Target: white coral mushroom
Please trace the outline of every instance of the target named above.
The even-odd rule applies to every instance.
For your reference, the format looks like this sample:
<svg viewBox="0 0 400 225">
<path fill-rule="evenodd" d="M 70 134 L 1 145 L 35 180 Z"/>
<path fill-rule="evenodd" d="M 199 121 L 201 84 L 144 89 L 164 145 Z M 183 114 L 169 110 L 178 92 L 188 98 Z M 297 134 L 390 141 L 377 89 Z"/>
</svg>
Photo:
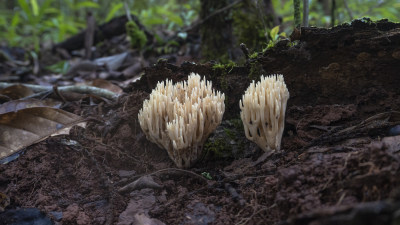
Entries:
<svg viewBox="0 0 400 225">
<path fill-rule="evenodd" d="M 281 140 L 284 128 L 285 114 L 288 97 L 290 96 L 282 75 L 271 75 L 266 77 L 262 76 L 260 81 L 256 83 L 253 81 L 247 89 L 240 102 L 241 113 L 240 113 L 244 128 L 246 137 L 257 144 L 261 148 L 265 151 L 276 150 L 280 150 Z"/>
<path fill-rule="evenodd" d="M 191 73 L 188 78 L 188 81 L 180 82 L 174 85 L 169 79 L 165 82 L 159 82 L 150 95 L 150 99 L 144 101 L 143 106 L 138 115 L 140 125 L 145 134 L 147 139 L 155 143 L 161 148 L 166 149 L 170 157 L 178 167 L 183 168 L 189 167 L 198 159 L 202 152 L 203 145 L 207 138 L 216 128 L 221 123 L 225 108 L 224 102 L 225 96 L 218 91 L 215 93 L 212 87 L 212 83 L 203 79 L 197 74 Z"/>
</svg>

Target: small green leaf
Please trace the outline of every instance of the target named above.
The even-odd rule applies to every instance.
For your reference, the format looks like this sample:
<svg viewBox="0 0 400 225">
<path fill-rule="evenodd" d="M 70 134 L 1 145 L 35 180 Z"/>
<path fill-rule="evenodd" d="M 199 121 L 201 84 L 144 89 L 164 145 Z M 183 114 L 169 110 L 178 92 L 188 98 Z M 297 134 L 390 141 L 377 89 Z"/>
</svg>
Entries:
<svg viewBox="0 0 400 225">
<path fill-rule="evenodd" d="M 57 63 L 46 67 L 49 70 L 55 73 L 61 74 L 65 74 L 68 70 L 70 67 L 69 63 L 67 62 L 69 61 L 61 61 Z"/>
<path fill-rule="evenodd" d="M 168 19 L 172 22 L 176 24 L 181 27 L 182 25 L 183 27 L 183 21 L 181 17 L 175 14 L 171 13 L 170 14 L 166 14 L 167 19 Z"/>
<path fill-rule="evenodd" d="M 51 11 L 50 5 L 53 0 L 46 0 L 45 2 L 40 5 L 39 14 L 40 18 L 41 17 L 46 13 L 49 13 L 49 8 Z M 59 13 L 58 9 L 56 13 Z"/>
<path fill-rule="evenodd" d="M 279 26 L 280 25 L 276 26 L 273 28 L 272 29 L 270 32 L 270 37 L 272 40 L 276 40 L 277 38 L 277 37 L 279 30 Z"/>
<path fill-rule="evenodd" d="M 207 172 L 203 172 L 200 174 L 209 180 L 212 180 L 213 179 L 211 175 L 209 175 L 211 174 Z"/>
<path fill-rule="evenodd" d="M 30 19 L 31 15 L 31 10 L 30 12 L 29 6 L 25 0 L 18 0 L 19 5 L 22 9 L 25 14 L 27 15 L 28 19 Z"/>
<path fill-rule="evenodd" d="M 31 1 L 32 11 L 34 16 L 38 16 L 39 14 L 39 9 L 38 4 L 36 0 L 31 0 L 30 3 Z"/>
<path fill-rule="evenodd" d="M 118 11 L 119 10 L 123 7 L 123 3 L 119 2 L 121 3 L 113 4 L 113 5 L 111 9 L 108 13 L 106 17 L 105 21 L 108 21 L 112 19 Z"/>
<path fill-rule="evenodd" d="M 11 23 L 11 27 L 14 28 L 19 24 L 20 18 L 18 13 L 15 13 L 13 16 Z"/>
<path fill-rule="evenodd" d="M 50 7 L 45 9 L 44 8 L 43 13 L 48 14 L 60 14 L 60 10 L 56 8 Z"/>
</svg>

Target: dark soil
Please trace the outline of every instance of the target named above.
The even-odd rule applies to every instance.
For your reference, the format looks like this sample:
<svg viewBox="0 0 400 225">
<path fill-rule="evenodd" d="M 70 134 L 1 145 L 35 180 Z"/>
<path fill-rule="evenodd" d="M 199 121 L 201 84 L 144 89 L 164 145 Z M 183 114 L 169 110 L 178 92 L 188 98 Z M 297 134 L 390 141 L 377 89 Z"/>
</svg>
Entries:
<svg viewBox="0 0 400 225">
<path fill-rule="evenodd" d="M 53 137 L 27 148 L 18 159 L 0 167 L 0 191 L 11 198 L 10 207 L 38 208 L 59 224 L 286 224 L 397 224 L 400 220 L 400 154 L 400 138 L 399 134 L 400 112 L 400 25 L 383 21 L 376 23 L 358 21 L 350 25 L 344 25 L 331 29 L 303 28 L 297 45 L 288 48 L 284 42 L 255 59 L 249 60 L 245 66 L 226 69 L 213 69 L 213 63 L 200 65 L 187 63 L 177 66 L 162 62 L 146 69 L 144 76 L 126 90 L 130 93 L 121 97 L 115 104 L 102 104 L 90 107 L 71 107 L 69 111 L 79 112 L 90 119 L 87 128 L 74 127 L 68 135 Z M 137 115 L 142 104 L 158 81 L 169 79 L 176 81 L 185 79 L 190 72 L 196 72 L 212 80 L 215 88 L 223 91 L 227 95 L 226 110 L 223 125 L 210 137 L 209 144 L 221 139 L 229 140 L 229 146 L 236 151 L 228 154 L 211 153 L 189 170 L 174 169 L 174 165 L 164 150 L 147 141 L 138 124 Z M 239 124 L 239 100 L 250 82 L 250 73 L 257 69 L 265 74 L 280 73 L 284 75 L 291 96 L 287 109 L 286 122 L 281 151 L 265 154 L 254 144 L 246 140 Z M 206 179 L 202 172 L 208 173 L 212 180 Z M 131 188 L 122 188 L 133 181 Z"/>
</svg>

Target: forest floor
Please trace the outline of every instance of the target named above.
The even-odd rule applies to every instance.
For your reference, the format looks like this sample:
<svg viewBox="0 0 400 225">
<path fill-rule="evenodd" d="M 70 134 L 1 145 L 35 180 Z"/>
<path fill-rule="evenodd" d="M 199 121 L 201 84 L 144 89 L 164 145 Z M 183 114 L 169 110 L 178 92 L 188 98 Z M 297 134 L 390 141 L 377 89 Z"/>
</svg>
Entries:
<svg viewBox="0 0 400 225">
<path fill-rule="evenodd" d="M 66 104 L 62 109 L 89 118 L 87 128 L 73 127 L 69 134 L 52 137 L 26 148 L 16 160 L 0 166 L 0 191 L 10 198 L 11 202 L 4 213 L 0 213 L 0 224 L 9 224 L 15 217 L 42 220 L 49 218 L 56 224 L 287 224 L 398 224 L 400 219 L 400 92 L 398 87 L 400 66 L 400 25 L 391 23 L 365 24 L 360 22 L 330 30 L 312 28 L 304 29 L 297 45 L 293 47 L 280 47 L 260 55 L 256 61 L 248 61 L 246 65 L 219 72 L 210 63 L 202 64 L 185 63 L 177 66 L 161 61 L 154 66 L 145 68 L 142 78 L 126 87 L 116 102 L 104 102 L 93 104 L 83 101 Z M 207 155 L 189 170 L 176 169 L 166 152 L 147 140 L 140 128 L 137 117 L 143 102 L 149 95 L 156 82 L 169 78 L 176 81 L 185 79 L 189 72 L 196 72 L 213 81 L 214 87 L 223 89 L 228 97 L 223 122 L 206 143 Z M 239 98 L 250 82 L 249 74 L 257 63 L 265 74 L 283 73 L 291 96 L 287 107 L 285 128 L 280 151 L 266 153 L 245 138 L 239 115 Z M 27 210 L 35 207 L 43 213 Z M 25 209 L 25 215 L 19 208 Z"/>
</svg>

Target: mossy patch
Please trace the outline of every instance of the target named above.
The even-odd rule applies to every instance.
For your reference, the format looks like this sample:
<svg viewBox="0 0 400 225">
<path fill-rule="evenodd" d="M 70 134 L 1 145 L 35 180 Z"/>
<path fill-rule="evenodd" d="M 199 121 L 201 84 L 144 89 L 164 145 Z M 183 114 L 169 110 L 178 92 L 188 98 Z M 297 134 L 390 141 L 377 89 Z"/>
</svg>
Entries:
<svg viewBox="0 0 400 225">
<path fill-rule="evenodd" d="M 253 80 L 257 82 L 260 78 L 260 76 L 264 74 L 265 72 L 263 68 L 261 62 L 260 64 L 257 60 L 253 60 L 255 61 L 250 62 L 250 67 L 249 78 L 251 81 Z"/>
<path fill-rule="evenodd" d="M 234 119 L 230 120 L 224 121 L 222 123 L 210 137 L 206 142 L 204 146 L 204 158 L 207 159 L 236 158 L 242 157 L 244 148 L 244 144 L 247 139 L 245 138 L 242 121 L 239 119 Z"/>
<path fill-rule="evenodd" d="M 142 30 L 140 30 L 137 24 L 133 21 L 129 21 L 125 24 L 126 28 L 126 32 L 131 44 L 131 47 L 134 48 L 143 49 L 147 42 L 147 38 L 145 34 Z"/>
<path fill-rule="evenodd" d="M 220 63 L 214 64 L 212 67 L 214 71 L 214 77 L 218 79 L 220 84 L 221 90 L 223 93 L 227 93 L 228 89 L 229 89 L 228 78 L 227 76 L 237 64 L 236 63 L 232 61 L 228 61 L 228 63 L 224 64 Z M 226 105 L 228 101 L 228 97 L 226 94 L 225 96 L 225 103 Z"/>
</svg>

